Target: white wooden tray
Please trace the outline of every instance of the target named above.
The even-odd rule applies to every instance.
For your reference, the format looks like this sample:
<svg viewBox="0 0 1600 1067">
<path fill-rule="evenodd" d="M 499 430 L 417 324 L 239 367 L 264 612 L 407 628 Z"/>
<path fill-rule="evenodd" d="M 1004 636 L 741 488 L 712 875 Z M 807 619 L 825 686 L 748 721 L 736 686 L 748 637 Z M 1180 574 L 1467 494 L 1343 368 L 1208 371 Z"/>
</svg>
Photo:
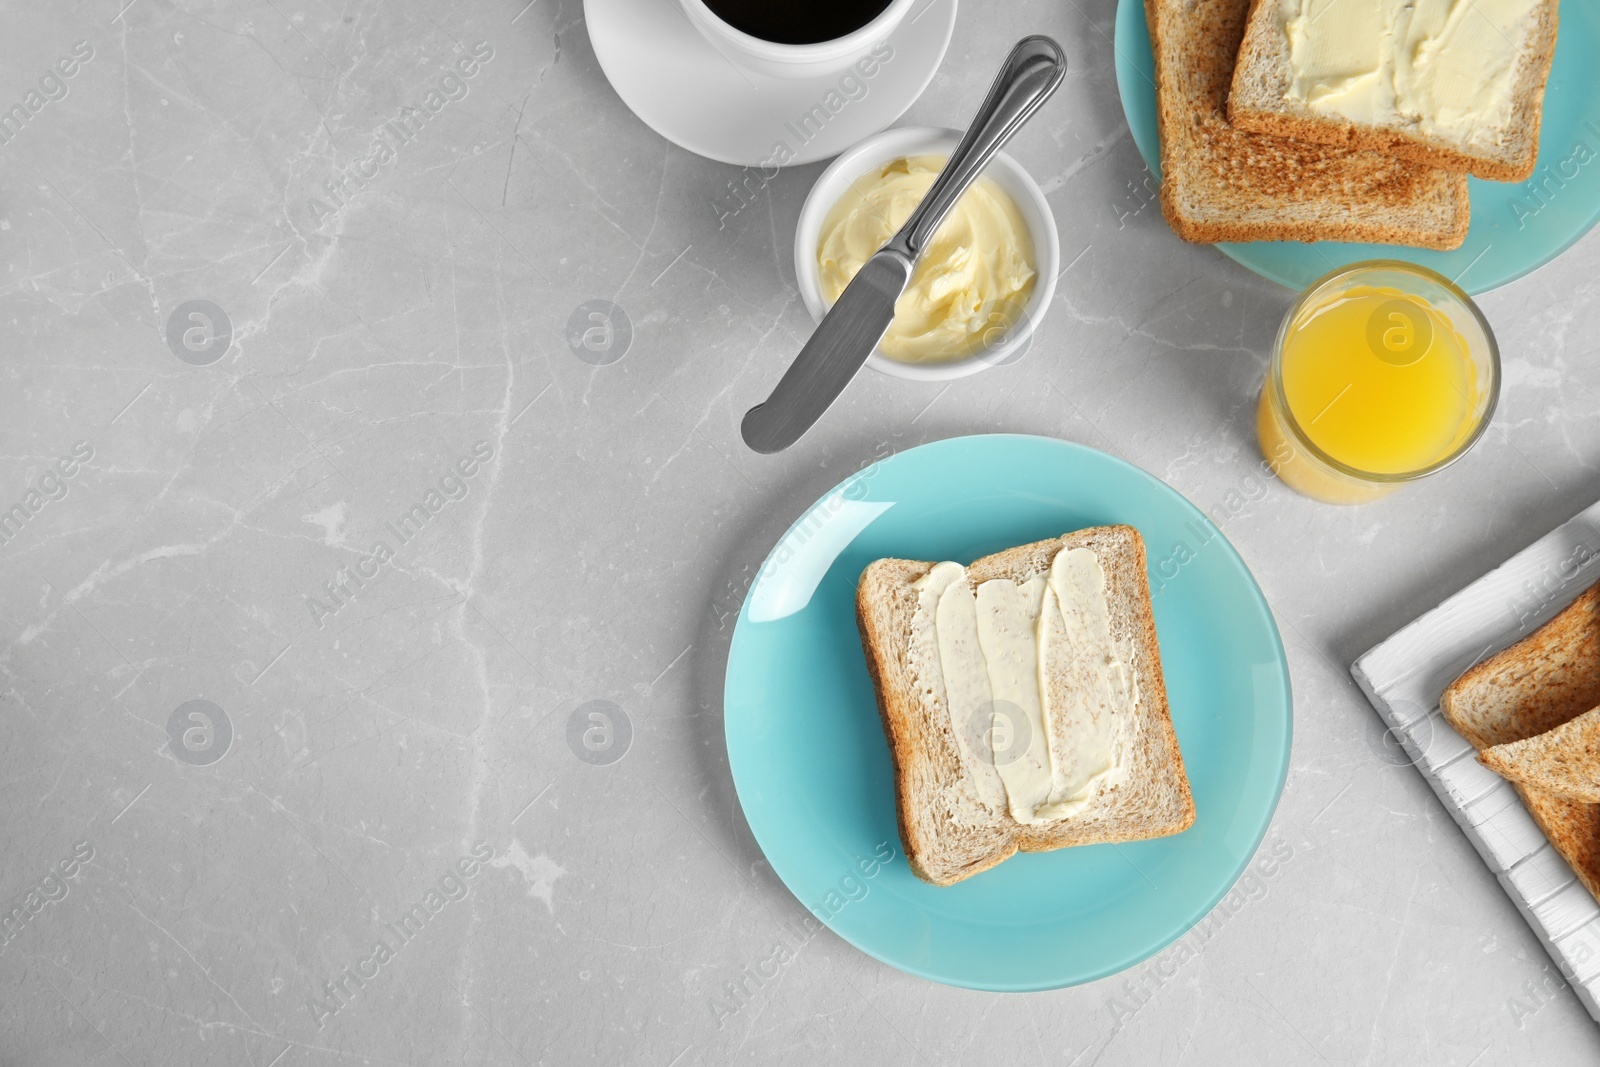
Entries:
<svg viewBox="0 0 1600 1067">
<path fill-rule="evenodd" d="M 1473 747 L 1443 719 L 1438 706 L 1442 689 L 1470 665 L 1514 643 L 1560 611 L 1600 577 L 1600 507 L 1597 503 L 1362 655 L 1351 668 L 1353 676 L 1517 906 L 1593 1018 L 1600 1022 L 1600 907 L 1534 823 L 1510 784 L 1476 762 Z"/>
</svg>

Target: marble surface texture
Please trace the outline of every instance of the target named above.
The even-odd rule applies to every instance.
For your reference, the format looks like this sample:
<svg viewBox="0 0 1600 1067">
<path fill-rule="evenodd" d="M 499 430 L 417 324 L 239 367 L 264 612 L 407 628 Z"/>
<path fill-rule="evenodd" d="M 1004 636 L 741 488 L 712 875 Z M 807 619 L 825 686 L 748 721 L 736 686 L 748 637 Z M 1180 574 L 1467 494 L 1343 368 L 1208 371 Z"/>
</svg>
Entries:
<svg viewBox="0 0 1600 1067">
<path fill-rule="evenodd" d="M 1028 31 L 1054 34 L 1072 61 L 1064 88 L 1010 149 L 1050 194 L 1068 268 L 1027 358 L 947 386 L 864 375 L 799 446 L 773 458 L 743 448 L 737 420 L 765 394 L 812 326 L 791 276 L 792 225 L 822 163 L 783 170 L 738 212 L 725 210 L 738 170 L 672 147 L 626 110 L 598 69 L 579 1 L 68 0 L 8 7 L 0 48 L 0 105 L 44 97 L 0 150 L 0 506 L 24 505 L 0 549 L 0 899 L 22 911 L 0 943 L 0 1064 L 662 1064 L 1544 1064 L 1594 1062 L 1600 1037 L 1505 895 L 1414 769 L 1393 753 L 1347 669 L 1360 652 L 1600 496 L 1600 234 L 1583 239 L 1556 264 L 1482 299 L 1506 355 L 1505 393 L 1492 431 L 1462 464 L 1409 492 L 1357 510 L 1317 505 L 1260 476 L 1253 438 L 1254 397 L 1288 292 L 1168 232 L 1120 112 L 1111 61 L 1112 0 L 963 0 L 950 53 L 904 123 L 964 124 L 1010 43 Z M 1177 952 L 1082 988 L 999 996 L 942 987 L 896 972 L 823 933 L 726 1018 L 714 1007 L 803 913 L 752 843 L 727 771 L 719 696 L 732 623 L 753 570 L 789 521 L 867 456 L 994 429 L 1055 435 L 1123 455 L 1218 517 L 1273 603 L 1288 649 L 1297 703 L 1292 771 L 1262 852 L 1270 869 Z M 373 135 L 484 47 L 493 53 L 421 133 L 375 160 Z M 587 301 L 612 301 L 632 325 L 621 359 L 579 359 L 567 335 Z M 610 714 L 621 758 L 577 759 L 568 724 Z M 373 943 L 419 903 L 426 918 L 379 958 Z M 324 992 L 349 967 L 369 978 L 343 1001 Z M 325 190 L 357 167 L 372 177 L 344 198 Z M 78 47 L 74 77 L 50 75 Z"/>
</svg>

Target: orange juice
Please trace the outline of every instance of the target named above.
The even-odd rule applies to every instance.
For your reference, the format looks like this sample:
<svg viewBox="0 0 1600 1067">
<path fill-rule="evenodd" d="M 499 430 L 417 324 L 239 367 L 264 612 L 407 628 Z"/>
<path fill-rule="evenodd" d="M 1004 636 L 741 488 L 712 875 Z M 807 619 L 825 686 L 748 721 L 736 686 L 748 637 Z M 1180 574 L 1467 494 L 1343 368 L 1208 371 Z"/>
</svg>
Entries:
<svg viewBox="0 0 1600 1067">
<path fill-rule="evenodd" d="M 1285 320 L 1260 402 L 1258 431 L 1263 452 L 1281 479 L 1303 493 L 1329 502 L 1354 503 L 1379 497 L 1442 466 L 1465 451 L 1487 423 L 1498 387 L 1498 360 L 1488 328 L 1467 297 L 1442 277 L 1407 264 L 1374 262 L 1337 272 L 1310 287 Z"/>
</svg>

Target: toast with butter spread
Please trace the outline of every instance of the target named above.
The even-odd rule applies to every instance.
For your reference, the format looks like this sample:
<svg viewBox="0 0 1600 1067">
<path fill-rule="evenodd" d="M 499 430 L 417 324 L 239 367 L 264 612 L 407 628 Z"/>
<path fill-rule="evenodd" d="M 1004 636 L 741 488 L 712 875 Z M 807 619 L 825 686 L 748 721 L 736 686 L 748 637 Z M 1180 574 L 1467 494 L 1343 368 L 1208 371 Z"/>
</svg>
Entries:
<svg viewBox="0 0 1600 1067">
<path fill-rule="evenodd" d="M 900 836 L 912 871 L 926 881 L 943 887 L 975 875 L 1022 851 L 1044 851 L 1084 844 L 1140 840 L 1184 831 L 1196 815 L 1168 706 L 1152 613 L 1142 537 L 1130 526 L 1090 528 L 987 556 L 968 565 L 881 558 L 866 568 L 857 587 L 857 620 L 893 764 Z"/>
<path fill-rule="evenodd" d="M 1443 715 L 1479 752 L 1545 734 L 1600 705 L 1600 585 L 1595 585 L 1528 637 L 1465 672 L 1445 689 L 1440 701 Z M 1600 805 L 1567 799 L 1529 781 L 1512 781 L 1532 817 L 1591 893 L 1600 899 Z"/>
<path fill-rule="evenodd" d="M 1345 147 L 1370 149 L 1425 165 L 1469 173 L 1485 180 L 1520 183 L 1530 177 L 1536 164 L 1544 94 L 1558 35 L 1558 0 L 1502 0 L 1452 3 L 1448 0 L 1255 0 L 1238 56 L 1228 103 L 1230 120 L 1237 129 Z"/>
<path fill-rule="evenodd" d="M 1467 234 L 1470 214 L 1466 176 L 1375 152 L 1312 143 L 1235 129 L 1224 113 L 1251 0 L 1144 0 L 1155 62 L 1162 179 L 1160 199 L 1165 218 L 1182 239 L 1198 242 L 1277 240 L 1378 242 L 1439 249 L 1459 247 Z"/>
</svg>

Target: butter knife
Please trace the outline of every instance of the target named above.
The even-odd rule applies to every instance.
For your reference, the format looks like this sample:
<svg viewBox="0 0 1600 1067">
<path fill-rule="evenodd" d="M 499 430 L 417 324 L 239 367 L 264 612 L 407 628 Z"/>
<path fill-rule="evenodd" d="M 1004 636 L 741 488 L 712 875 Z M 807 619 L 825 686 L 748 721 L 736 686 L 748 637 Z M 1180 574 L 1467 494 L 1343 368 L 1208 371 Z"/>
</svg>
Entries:
<svg viewBox="0 0 1600 1067">
<path fill-rule="evenodd" d="M 750 409 L 742 420 L 741 433 L 748 447 L 764 455 L 779 452 L 796 442 L 838 397 L 888 329 L 893 317 L 895 303 L 910 279 L 915 263 L 946 215 L 995 154 L 1060 85 L 1066 71 L 1066 59 L 1059 45 L 1049 37 L 1037 35 L 1021 39 L 1009 54 L 987 96 L 958 145 L 926 195 L 901 228 L 855 275 L 765 402 Z"/>
</svg>

